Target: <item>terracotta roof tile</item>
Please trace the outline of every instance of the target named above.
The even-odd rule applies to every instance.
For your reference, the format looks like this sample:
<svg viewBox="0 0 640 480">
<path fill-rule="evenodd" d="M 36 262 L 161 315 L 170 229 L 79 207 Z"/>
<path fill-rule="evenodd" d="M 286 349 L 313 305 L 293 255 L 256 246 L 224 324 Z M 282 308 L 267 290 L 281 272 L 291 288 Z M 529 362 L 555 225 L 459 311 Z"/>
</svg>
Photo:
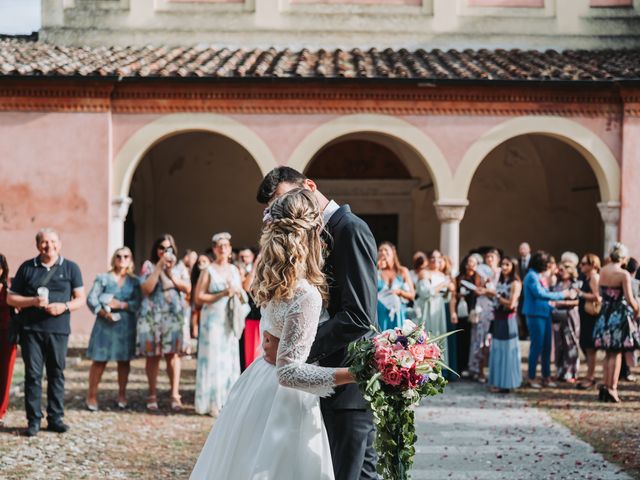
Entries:
<svg viewBox="0 0 640 480">
<path fill-rule="evenodd" d="M 488 49 L 442 50 L 372 49 L 298 50 L 269 48 L 240 49 L 216 48 L 205 45 L 186 47 L 149 46 L 143 47 L 82 47 L 57 45 L 20 39 L 0 39 L 0 77 L 30 76 L 131 77 L 163 78 L 168 77 L 256 78 L 349 78 L 439 80 L 505 80 L 588 81 L 629 79 L 640 80 L 640 50 L 576 50 L 554 51 Z"/>
</svg>

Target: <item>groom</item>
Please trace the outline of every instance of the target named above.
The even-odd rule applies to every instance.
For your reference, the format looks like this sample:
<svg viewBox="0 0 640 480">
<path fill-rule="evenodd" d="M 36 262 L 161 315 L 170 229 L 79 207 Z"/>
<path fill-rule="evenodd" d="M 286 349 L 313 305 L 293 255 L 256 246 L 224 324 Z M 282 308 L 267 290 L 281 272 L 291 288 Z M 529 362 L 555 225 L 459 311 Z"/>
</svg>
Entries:
<svg viewBox="0 0 640 480">
<path fill-rule="evenodd" d="M 372 233 L 364 221 L 352 213 L 348 205 L 340 206 L 326 198 L 317 188 L 316 183 L 290 167 L 278 167 L 269 172 L 263 180 L 258 190 L 257 199 L 260 203 L 267 204 L 292 189 L 302 187 L 313 191 L 323 212 L 329 252 L 325 265 L 325 271 L 329 285 L 329 300 L 327 312 L 323 312 L 317 334 L 308 359 L 310 363 L 318 362 L 321 366 L 332 367 L 347 366 L 347 346 L 370 331 L 370 325 L 377 325 L 376 246 Z M 330 444 L 336 480 L 377 479 L 375 451 L 373 447 L 374 431 L 372 414 L 357 385 L 351 384 L 336 388 L 333 396 L 321 399 L 321 408 Z M 278 339 L 265 332 L 264 347 L 266 361 L 275 364 Z"/>
</svg>

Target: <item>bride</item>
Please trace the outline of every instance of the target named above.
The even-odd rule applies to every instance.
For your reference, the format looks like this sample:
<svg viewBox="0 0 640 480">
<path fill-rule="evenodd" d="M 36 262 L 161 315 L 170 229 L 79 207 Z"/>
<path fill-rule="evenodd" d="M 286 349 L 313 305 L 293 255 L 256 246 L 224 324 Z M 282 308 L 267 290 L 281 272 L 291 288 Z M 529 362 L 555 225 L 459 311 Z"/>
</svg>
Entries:
<svg viewBox="0 0 640 480">
<path fill-rule="evenodd" d="M 322 272 L 323 263 L 321 233 L 323 228 L 321 215 L 312 191 L 296 188 L 274 201 L 265 217 L 265 223 L 260 242 L 262 251 L 253 286 L 253 298 L 262 308 L 261 329 L 280 339 L 275 367 L 260 357 L 239 378 L 209 436 L 191 475 L 192 480 L 216 479 L 245 480 L 330 480 L 334 477 L 328 440 L 320 410 L 319 397 L 330 396 L 335 386 L 354 382 L 347 368 L 326 368 L 305 363 L 315 337 L 322 306 L 327 294 L 326 280 Z"/>
</svg>

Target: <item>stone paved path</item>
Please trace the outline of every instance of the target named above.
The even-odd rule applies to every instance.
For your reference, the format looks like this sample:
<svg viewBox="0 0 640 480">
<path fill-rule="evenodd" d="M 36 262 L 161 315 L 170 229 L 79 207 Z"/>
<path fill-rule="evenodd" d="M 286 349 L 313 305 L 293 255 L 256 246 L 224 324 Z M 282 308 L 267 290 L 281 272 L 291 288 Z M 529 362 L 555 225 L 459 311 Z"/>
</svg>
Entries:
<svg viewBox="0 0 640 480">
<path fill-rule="evenodd" d="M 488 393 L 485 386 L 469 382 L 450 383 L 444 395 L 429 399 L 416 411 L 418 441 L 413 476 L 413 480 L 468 479 L 585 479 L 602 480 L 630 478 L 616 466 L 607 462 L 586 443 L 578 439 L 565 427 L 553 421 L 547 413 L 539 409 L 528 407 L 525 401 L 513 395 L 497 395 Z"/>
</svg>

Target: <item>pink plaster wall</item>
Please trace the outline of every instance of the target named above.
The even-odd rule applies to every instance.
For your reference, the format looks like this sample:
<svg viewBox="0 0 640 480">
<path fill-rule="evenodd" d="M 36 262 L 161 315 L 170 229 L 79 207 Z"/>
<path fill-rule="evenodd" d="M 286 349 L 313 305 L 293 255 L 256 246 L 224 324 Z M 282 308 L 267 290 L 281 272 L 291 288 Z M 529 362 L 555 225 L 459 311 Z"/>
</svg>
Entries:
<svg viewBox="0 0 640 480">
<path fill-rule="evenodd" d="M 622 242 L 626 244 L 636 259 L 640 253 L 640 231 L 638 227 L 640 208 L 640 170 L 639 166 L 640 146 L 640 117 L 626 117 L 624 121 L 623 134 L 624 142 L 622 168 L 622 193 L 621 226 L 620 238 Z"/>
<path fill-rule="evenodd" d="M 3 148 L 0 170 L 0 250 L 7 255 L 11 270 L 14 274 L 21 262 L 36 255 L 35 236 L 38 229 L 47 226 L 55 228 L 60 232 L 63 244 L 63 255 L 78 263 L 82 271 L 85 287 L 89 288 L 97 273 L 106 269 L 109 209 L 108 198 L 109 173 L 108 168 L 108 115 L 85 113 L 0 113 L 0 144 Z M 72 315 L 72 332 L 76 335 L 88 335 L 94 319 L 84 307 Z"/>
</svg>

